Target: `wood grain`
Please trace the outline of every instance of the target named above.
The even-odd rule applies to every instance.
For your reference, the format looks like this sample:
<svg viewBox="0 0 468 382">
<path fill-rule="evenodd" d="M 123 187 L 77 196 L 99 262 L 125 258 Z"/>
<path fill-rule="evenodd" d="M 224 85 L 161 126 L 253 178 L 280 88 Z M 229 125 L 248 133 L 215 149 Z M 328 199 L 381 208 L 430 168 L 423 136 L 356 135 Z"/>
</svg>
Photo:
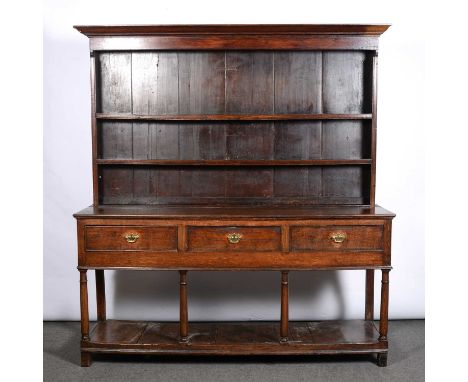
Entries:
<svg viewBox="0 0 468 382">
<path fill-rule="evenodd" d="M 263 227 L 261 228 L 255 227 L 232 226 L 234 227 L 188 227 L 188 251 L 202 252 L 205 251 L 274 251 L 281 249 L 281 232 L 280 227 Z M 238 243 L 232 244 L 227 240 L 227 235 L 231 233 L 236 233 L 243 236 Z"/>
<path fill-rule="evenodd" d="M 158 227 L 136 226 L 88 226 L 85 233 L 86 249 L 90 251 L 111 251 L 120 250 L 143 251 L 164 251 L 177 249 L 177 227 Z M 128 242 L 125 236 L 129 234 L 134 234 L 139 236 L 135 242 Z"/>
<path fill-rule="evenodd" d="M 329 226 L 324 227 L 318 226 L 292 226 L 290 229 L 290 243 L 292 251 L 315 250 L 331 251 L 355 250 L 384 250 L 383 231 L 383 226 L 340 226 L 336 225 L 331 227 Z M 330 235 L 337 232 L 346 234 L 346 239 L 341 243 L 335 243 L 330 237 Z"/>
<path fill-rule="evenodd" d="M 344 321 L 300 322 L 291 322 L 291 331 L 294 335 L 294 341 L 289 341 L 287 345 L 280 343 L 279 338 L 279 325 L 274 322 L 253 322 L 249 323 L 231 322 L 212 323 L 208 322 L 194 323 L 188 337 L 188 343 L 180 343 L 178 335 L 178 323 L 164 323 L 121 321 L 108 320 L 97 324 L 92 333 L 92 338 L 84 349 L 94 353 L 117 353 L 196 354 L 222 354 L 226 355 L 243 354 L 312 354 L 369 353 L 385 351 L 378 339 L 378 333 L 372 322 L 355 320 Z"/>
</svg>

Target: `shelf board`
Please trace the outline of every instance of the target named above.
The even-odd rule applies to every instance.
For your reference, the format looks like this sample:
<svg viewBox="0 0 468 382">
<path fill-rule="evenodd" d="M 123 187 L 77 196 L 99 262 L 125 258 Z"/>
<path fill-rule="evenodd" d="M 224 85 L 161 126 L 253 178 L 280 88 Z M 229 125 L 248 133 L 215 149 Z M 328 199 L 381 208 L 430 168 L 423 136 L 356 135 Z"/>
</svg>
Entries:
<svg viewBox="0 0 468 382">
<path fill-rule="evenodd" d="M 97 159 L 96 162 L 99 165 L 134 165 L 157 166 L 324 166 L 347 165 L 368 165 L 372 164 L 372 159 L 351 159 L 347 160 L 343 159 L 336 160 L 328 159 L 298 160 L 164 160 L 142 159 L 137 160 L 131 159 Z"/>
<path fill-rule="evenodd" d="M 378 340 L 379 334 L 372 321 L 351 320 L 347 321 L 299 322 L 290 321 L 289 326 L 289 342 L 280 344 L 279 322 L 199 322 L 189 323 L 189 340 L 186 344 L 179 341 L 179 326 L 177 322 L 148 322 L 108 320 L 96 323 L 90 334 L 90 340 L 82 343 L 82 351 L 97 353 L 104 353 L 179 354 L 217 354 L 232 355 L 248 353 L 252 355 L 271 354 L 323 354 L 354 353 L 371 353 L 387 351 L 387 343 Z"/>
<path fill-rule="evenodd" d="M 97 219 L 110 218 L 137 219 L 147 218 L 168 220 L 182 218 L 191 220 L 196 218 L 211 219 L 240 219 L 244 218 L 251 219 L 292 219 L 349 218 L 363 219 L 374 218 L 394 218 L 395 214 L 377 205 L 375 207 L 352 205 L 290 205 L 260 205 L 256 204 L 230 205 L 181 205 L 177 206 L 159 205 L 108 205 L 90 206 L 74 214 L 75 218 Z"/>
<path fill-rule="evenodd" d="M 298 120 L 368 120 L 372 119 L 372 114 L 201 114 L 179 115 L 148 115 L 126 114 L 116 114 L 96 113 L 96 119 L 101 120 L 120 120 L 133 121 L 253 121 Z"/>
</svg>

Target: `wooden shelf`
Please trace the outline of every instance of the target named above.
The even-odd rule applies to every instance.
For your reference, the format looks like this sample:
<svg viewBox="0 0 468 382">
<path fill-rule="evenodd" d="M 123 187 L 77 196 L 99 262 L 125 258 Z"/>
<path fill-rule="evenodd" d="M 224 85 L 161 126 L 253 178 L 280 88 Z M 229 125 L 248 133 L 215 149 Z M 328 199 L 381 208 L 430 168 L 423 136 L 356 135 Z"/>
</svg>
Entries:
<svg viewBox="0 0 468 382">
<path fill-rule="evenodd" d="M 167 323 L 107 320 L 97 323 L 90 334 L 90 340 L 82 344 L 82 351 L 100 353 L 165 354 L 233 355 L 248 354 L 254 355 L 281 354 L 306 354 L 373 353 L 386 351 L 386 344 L 378 340 L 379 334 L 372 321 L 355 320 L 343 321 L 299 322 L 289 322 L 289 342 L 280 343 L 280 322 L 231 322 L 189 323 L 189 341 L 184 343 L 179 341 L 179 324 L 175 322 Z"/>
<path fill-rule="evenodd" d="M 138 160 L 128 159 L 97 159 L 96 162 L 99 165 L 132 165 L 155 166 L 323 166 L 346 165 L 368 165 L 372 164 L 372 159 L 351 159 L 347 160 L 341 159 L 337 160 L 327 159 L 301 160 L 164 160 L 142 159 Z"/>
<path fill-rule="evenodd" d="M 350 218 L 363 219 L 396 217 L 393 213 L 377 205 L 373 208 L 368 206 L 353 206 L 307 205 L 290 205 L 283 205 L 267 206 L 257 205 L 213 206 L 198 206 L 190 205 L 186 206 L 126 205 L 110 205 L 90 206 L 75 214 L 74 217 L 78 218 L 95 219 L 110 218 L 139 219 L 143 217 L 155 219 L 176 219 L 181 218 L 194 219 L 198 217 L 217 219 L 236 219 L 243 218 L 266 219 L 279 219 L 283 218 L 308 219 Z"/>
<path fill-rule="evenodd" d="M 147 115 L 125 114 L 114 114 L 96 113 L 96 119 L 100 120 L 137 121 L 260 121 L 303 120 L 368 120 L 372 119 L 372 114 L 203 114 L 181 115 Z"/>
</svg>

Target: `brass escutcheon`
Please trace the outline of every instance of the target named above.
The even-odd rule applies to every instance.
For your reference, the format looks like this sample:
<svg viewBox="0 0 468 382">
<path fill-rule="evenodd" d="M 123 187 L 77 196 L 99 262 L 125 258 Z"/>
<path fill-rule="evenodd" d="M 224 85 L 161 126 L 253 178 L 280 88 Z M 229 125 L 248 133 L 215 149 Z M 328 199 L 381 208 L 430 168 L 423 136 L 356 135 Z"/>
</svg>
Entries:
<svg viewBox="0 0 468 382">
<path fill-rule="evenodd" d="M 128 243 L 134 243 L 139 239 L 140 235 L 136 233 L 128 233 L 124 235 L 124 237 Z"/>
<path fill-rule="evenodd" d="M 243 235 L 239 233 L 228 233 L 226 236 L 228 240 L 228 242 L 232 244 L 238 244 Z"/>
<path fill-rule="evenodd" d="M 334 243 L 338 243 L 338 244 L 342 243 L 346 240 L 347 236 L 345 232 L 334 232 L 330 234 L 329 237 Z"/>
</svg>

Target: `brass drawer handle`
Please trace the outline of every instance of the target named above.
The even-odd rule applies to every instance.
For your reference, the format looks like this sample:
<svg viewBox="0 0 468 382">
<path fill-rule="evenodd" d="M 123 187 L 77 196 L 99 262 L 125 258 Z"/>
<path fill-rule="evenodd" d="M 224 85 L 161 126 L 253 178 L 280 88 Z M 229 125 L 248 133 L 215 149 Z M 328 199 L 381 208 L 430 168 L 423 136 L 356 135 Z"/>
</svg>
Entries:
<svg viewBox="0 0 468 382">
<path fill-rule="evenodd" d="M 339 244 L 344 242 L 347 238 L 347 236 L 345 232 L 334 232 L 330 234 L 329 237 L 334 243 L 338 243 Z"/>
<path fill-rule="evenodd" d="M 226 236 L 228 240 L 229 243 L 233 244 L 237 244 L 243 236 L 242 234 L 238 233 L 228 233 Z"/>
<path fill-rule="evenodd" d="M 129 234 L 125 234 L 124 237 L 128 243 L 134 243 L 139 239 L 140 235 L 136 233 L 127 233 Z"/>
</svg>

